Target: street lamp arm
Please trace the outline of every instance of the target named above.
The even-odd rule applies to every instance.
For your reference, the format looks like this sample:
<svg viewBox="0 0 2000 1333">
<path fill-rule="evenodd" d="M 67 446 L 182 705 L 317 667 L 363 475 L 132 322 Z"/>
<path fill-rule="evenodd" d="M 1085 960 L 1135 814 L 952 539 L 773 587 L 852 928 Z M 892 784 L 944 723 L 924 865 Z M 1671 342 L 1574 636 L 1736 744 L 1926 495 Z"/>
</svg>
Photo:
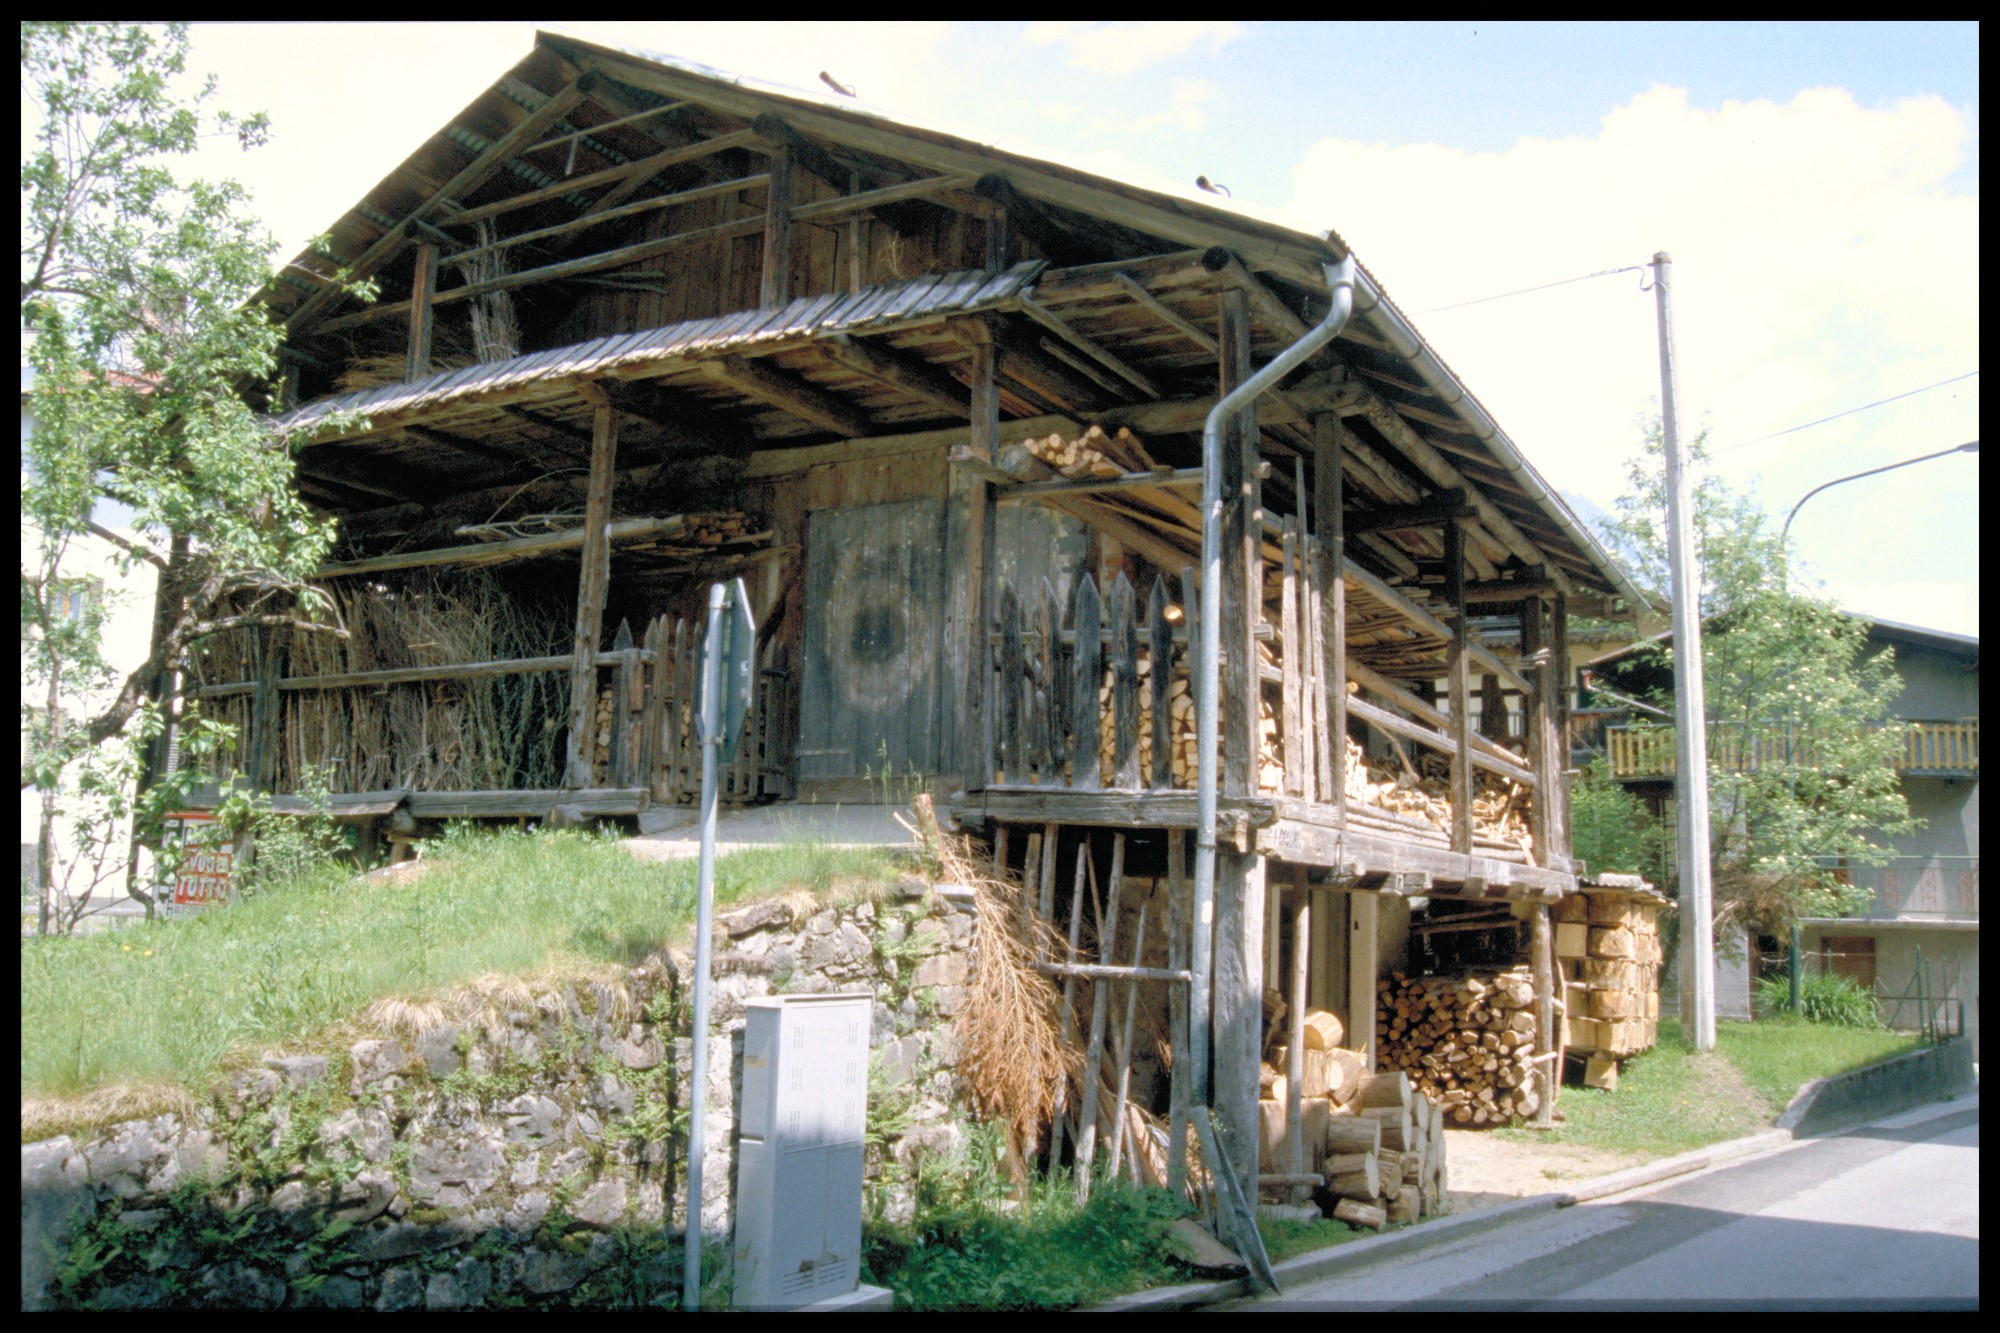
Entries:
<svg viewBox="0 0 2000 1333">
<path fill-rule="evenodd" d="M 1938 458 L 1960 452 L 1978 453 L 1980 441 L 1974 440 L 1955 447 L 1833 479 L 1810 490 L 1792 507 L 1781 530 L 1781 551 L 1793 518 L 1806 501 L 1819 493 L 1836 485 Z"/>
</svg>

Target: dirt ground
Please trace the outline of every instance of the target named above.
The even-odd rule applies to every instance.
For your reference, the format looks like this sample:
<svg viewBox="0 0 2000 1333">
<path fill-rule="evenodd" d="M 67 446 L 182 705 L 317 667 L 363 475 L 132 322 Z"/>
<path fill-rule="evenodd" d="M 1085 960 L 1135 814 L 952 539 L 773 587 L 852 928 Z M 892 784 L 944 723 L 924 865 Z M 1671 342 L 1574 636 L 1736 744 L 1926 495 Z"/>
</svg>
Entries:
<svg viewBox="0 0 2000 1333">
<path fill-rule="evenodd" d="M 1461 1212 L 1518 1197 L 1560 1191 L 1575 1183 L 1651 1160 L 1645 1154 L 1623 1154 L 1584 1147 L 1504 1140 L 1489 1132 L 1470 1130 L 1445 1131 L 1450 1212 Z"/>
</svg>

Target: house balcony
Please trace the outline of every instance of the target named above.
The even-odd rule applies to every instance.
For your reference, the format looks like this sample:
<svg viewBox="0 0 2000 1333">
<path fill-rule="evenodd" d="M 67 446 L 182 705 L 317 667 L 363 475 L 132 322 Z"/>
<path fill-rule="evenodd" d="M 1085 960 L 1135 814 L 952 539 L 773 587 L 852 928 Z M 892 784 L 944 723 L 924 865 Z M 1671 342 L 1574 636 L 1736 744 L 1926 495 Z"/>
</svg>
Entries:
<svg viewBox="0 0 2000 1333">
<path fill-rule="evenodd" d="M 1978 777 L 1979 723 L 1978 718 L 1950 720 L 1902 719 L 1880 725 L 1902 731 L 1902 743 L 1890 763 L 1899 776 L 1964 779 Z M 1711 766 L 1731 771 L 1746 771 L 1777 764 L 1811 764 L 1811 741 L 1794 732 L 1771 730 L 1747 734 L 1741 726 L 1711 726 L 1708 735 Z M 1675 734 L 1671 727 L 1605 725 L 1602 745 L 1613 777 L 1627 781 L 1671 778 L 1675 770 Z"/>
<path fill-rule="evenodd" d="M 1976 926 L 1979 918 L 1979 858 L 1975 856 L 1899 856 L 1883 866 L 1837 867 L 1836 874 L 1843 882 L 1870 890 L 1871 899 L 1864 910 L 1842 920 L 1880 924 Z"/>
</svg>

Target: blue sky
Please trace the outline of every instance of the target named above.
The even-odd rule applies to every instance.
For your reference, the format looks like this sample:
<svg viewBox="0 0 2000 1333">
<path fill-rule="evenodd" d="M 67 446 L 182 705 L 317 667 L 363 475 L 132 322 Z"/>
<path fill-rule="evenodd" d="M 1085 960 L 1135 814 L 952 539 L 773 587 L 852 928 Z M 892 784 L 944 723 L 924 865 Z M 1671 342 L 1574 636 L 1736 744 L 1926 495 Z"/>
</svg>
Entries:
<svg viewBox="0 0 2000 1333">
<path fill-rule="evenodd" d="M 1407 312 L 1645 261 L 1657 248 L 1674 252 L 1684 411 L 1725 447 L 1978 368 L 1978 38 L 1975 24 L 1245 24 L 1218 23 L 785 25 L 546 23 L 559 31 L 661 51 L 808 89 L 824 68 L 878 109 L 1184 193 L 1198 174 L 1227 186 L 1238 201 L 1305 230 L 1337 229 Z M 530 49 L 534 24 L 198 27 L 195 60 L 219 75 L 226 104 L 273 113 L 274 147 L 211 164 L 247 182 L 290 254 Z M 1652 301 L 1628 274 L 1417 318 L 1418 325 L 1553 484 L 1609 507 L 1659 388 Z M 1977 632 L 1977 462 L 1963 454 L 1829 491 L 1802 510 L 1793 530 L 1807 564 L 1849 608 L 1964 632 Z M 1716 455 L 1715 470 L 1757 493 L 1776 516 L 1822 480 L 1976 439 L 1979 377 L 1833 423 Z"/>
</svg>

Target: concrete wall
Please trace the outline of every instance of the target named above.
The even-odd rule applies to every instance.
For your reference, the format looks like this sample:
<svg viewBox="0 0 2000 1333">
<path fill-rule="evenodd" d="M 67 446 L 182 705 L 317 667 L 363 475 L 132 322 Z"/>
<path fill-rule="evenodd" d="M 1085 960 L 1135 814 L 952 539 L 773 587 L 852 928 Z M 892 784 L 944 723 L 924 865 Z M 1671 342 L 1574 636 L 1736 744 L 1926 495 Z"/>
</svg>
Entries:
<svg viewBox="0 0 2000 1333">
<path fill-rule="evenodd" d="M 22 1308 L 469 1308 L 638 1303 L 679 1291 L 680 1267 L 667 1242 L 687 1223 L 682 1151 L 692 1046 L 685 1035 L 690 959 L 661 953 L 609 980 L 531 989 L 514 982 L 462 989 L 423 1015 L 337 1050 L 272 1055 L 187 1110 L 22 1147 Z M 964 1005 L 974 924 L 971 915 L 918 898 L 819 910 L 800 922 L 782 901 L 753 905 L 718 918 L 702 1225 L 718 1260 L 729 1252 L 745 999 L 780 992 L 861 992 L 875 996 L 867 1189 L 883 1215 L 908 1216 L 919 1163 L 956 1146 L 970 1117 L 956 1106 L 956 1015 Z"/>
</svg>

